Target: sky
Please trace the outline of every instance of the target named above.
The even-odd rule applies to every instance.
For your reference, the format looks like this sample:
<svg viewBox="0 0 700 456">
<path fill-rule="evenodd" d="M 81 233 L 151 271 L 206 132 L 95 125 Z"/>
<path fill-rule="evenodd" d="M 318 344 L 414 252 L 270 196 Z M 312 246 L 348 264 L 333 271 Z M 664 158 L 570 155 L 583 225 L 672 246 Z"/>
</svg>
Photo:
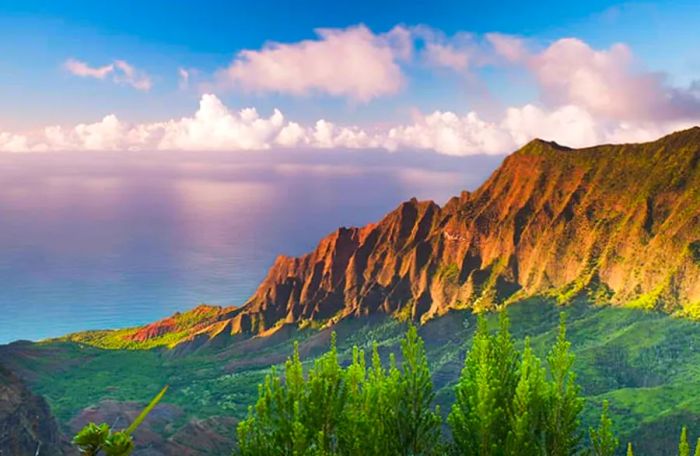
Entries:
<svg viewBox="0 0 700 456">
<path fill-rule="evenodd" d="M 306 149 L 338 149 L 425 150 L 448 155 L 505 154 L 537 136 L 578 148 L 605 142 L 644 141 L 700 123 L 700 1 L 621 2 L 594 0 L 582 2 L 377 1 L 332 2 L 324 1 L 111 1 L 0 1 L 0 152 L 45 153 L 54 151 L 251 150 Z"/>
</svg>

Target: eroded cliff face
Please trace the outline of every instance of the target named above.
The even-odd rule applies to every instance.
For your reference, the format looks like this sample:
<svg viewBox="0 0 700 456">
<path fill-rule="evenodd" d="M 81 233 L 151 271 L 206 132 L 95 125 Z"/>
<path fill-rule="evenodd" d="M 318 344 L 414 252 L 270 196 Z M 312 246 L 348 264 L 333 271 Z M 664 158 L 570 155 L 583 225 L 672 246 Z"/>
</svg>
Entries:
<svg viewBox="0 0 700 456">
<path fill-rule="evenodd" d="M 241 308 L 203 307 L 119 336 L 130 342 L 175 345 L 188 339 L 188 347 L 227 343 L 239 334 L 269 334 L 285 324 L 328 324 L 345 317 L 382 313 L 424 321 L 454 308 L 488 309 L 532 296 L 547 296 L 564 303 L 583 294 L 593 301 L 620 306 L 654 308 L 700 318 L 700 128 L 696 127 L 649 143 L 573 149 L 536 139 L 505 159 L 488 180 L 473 193 L 464 192 L 441 207 L 432 202 L 406 201 L 378 222 L 359 228 L 342 228 L 322 239 L 314 251 L 299 258 L 279 256 L 255 293 Z M 111 347 L 114 341 L 95 343 Z"/>
<path fill-rule="evenodd" d="M 376 312 L 395 313 L 419 319 L 431 318 L 453 308 L 488 308 L 533 295 L 548 295 L 564 302 L 584 292 L 596 300 L 621 305 L 696 313 L 700 302 L 700 127 L 644 144 L 605 146 L 574 150 L 537 139 L 505 159 L 502 165 L 478 190 L 451 199 L 445 206 L 413 200 L 404 203 L 379 222 L 360 228 L 342 228 L 323 239 L 314 251 L 300 258 L 278 257 L 254 296 L 241 308 L 230 313 L 232 332 L 262 332 L 284 322 L 321 321 Z"/>
<path fill-rule="evenodd" d="M 31 393 L 25 384 L 11 372 L 0 366 L 0 455 L 25 456 L 32 456 L 36 454 L 51 456 L 56 455 L 73 454 L 66 440 L 60 433 L 55 420 L 51 414 L 48 406 L 44 399 Z"/>
</svg>

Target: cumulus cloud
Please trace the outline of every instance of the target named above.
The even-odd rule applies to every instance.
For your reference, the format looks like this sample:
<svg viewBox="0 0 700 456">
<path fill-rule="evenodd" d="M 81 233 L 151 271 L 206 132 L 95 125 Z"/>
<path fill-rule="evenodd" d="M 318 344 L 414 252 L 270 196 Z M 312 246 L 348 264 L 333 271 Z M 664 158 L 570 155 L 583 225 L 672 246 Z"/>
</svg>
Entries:
<svg viewBox="0 0 700 456">
<path fill-rule="evenodd" d="M 226 69 L 219 71 L 217 78 L 220 84 L 254 92 L 272 92 L 304 95 L 315 92 L 345 97 L 364 102 L 380 96 L 396 93 L 405 81 L 398 61 L 410 55 L 410 37 L 404 29 L 398 28 L 385 34 L 376 35 L 363 25 L 341 29 L 317 29 L 318 39 L 289 44 L 271 42 L 260 50 L 242 50 Z"/>
<path fill-rule="evenodd" d="M 228 110 L 215 95 L 206 94 L 201 97 L 199 109 L 193 117 L 187 117 L 152 126 L 155 133 L 162 130 L 155 148 L 168 150 L 173 149 L 189 150 L 208 149 L 256 150 L 270 148 L 279 132 L 285 125 L 284 115 L 276 108 L 269 118 L 261 117 L 255 108 L 247 108 L 234 113 Z"/>
<path fill-rule="evenodd" d="M 90 77 L 102 80 L 111 75 L 112 79 L 115 83 L 130 86 L 138 90 L 147 91 L 153 86 L 150 77 L 144 72 L 135 68 L 135 67 L 124 60 L 115 60 L 110 64 L 99 67 L 92 67 L 85 62 L 73 58 L 69 58 L 64 62 L 63 66 L 67 71 L 76 76 L 83 77 Z"/>
<path fill-rule="evenodd" d="M 492 33 L 486 37 L 492 45 L 496 55 L 511 63 L 522 65 L 533 74 L 539 86 L 542 100 L 549 108 L 571 105 L 581 108 L 600 119 L 609 119 L 621 122 L 666 122 L 686 120 L 700 117 L 700 98 L 692 86 L 686 89 L 670 86 L 666 73 L 645 71 L 634 56 L 629 47 L 623 44 L 616 44 L 607 49 L 597 50 L 581 40 L 574 38 L 559 39 L 541 51 L 531 52 L 522 38 Z"/>
<path fill-rule="evenodd" d="M 32 149 L 29 144 L 29 140 L 27 136 L 5 132 L 0 132 L 0 152 L 23 152 L 28 151 Z"/>
<path fill-rule="evenodd" d="M 94 123 L 83 123 L 70 127 L 52 126 L 32 135 L 0 133 L 0 151 L 113 150 L 231 150 L 258 150 L 291 148 L 360 149 L 380 148 L 395 151 L 424 149 L 450 155 L 501 154 L 509 152 L 536 137 L 552 140 L 574 147 L 590 146 L 604 142 L 625 142 L 651 140 L 669 132 L 692 126 L 691 121 L 647 122 L 624 122 L 602 121 L 586 109 L 573 104 L 552 109 L 532 104 L 508 108 L 496 120 L 487 120 L 474 111 L 461 115 L 448 111 L 419 114 L 409 123 L 370 128 L 339 125 L 323 118 L 309 125 L 287 120 L 280 110 L 274 109 L 269 116 L 260 115 L 254 107 L 236 111 L 228 109 L 216 95 L 204 94 L 194 115 L 152 123 L 130 124 L 111 114 Z"/>
</svg>

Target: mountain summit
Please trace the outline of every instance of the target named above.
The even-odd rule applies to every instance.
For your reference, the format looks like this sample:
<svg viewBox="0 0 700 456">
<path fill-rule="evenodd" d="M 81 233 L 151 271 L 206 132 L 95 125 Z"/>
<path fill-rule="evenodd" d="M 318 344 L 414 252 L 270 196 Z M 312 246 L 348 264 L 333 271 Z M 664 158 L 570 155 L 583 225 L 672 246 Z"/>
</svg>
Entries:
<svg viewBox="0 0 700 456">
<path fill-rule="evenodd" d="M 442 207 L 431 201 L 407 200 L 379 221 L 360 228 L 341 228 L 322 239 L 314 251 L 298 258 L 279 256 L 253 296 L 241 308 L 197 308 L 195 314 L 183 314 L 130 333 L 123 336 L 139 342 L 161 337 L 163 331 L 186 335 L 188 326 L 205 340 L 228 338 L 233 335 L 269 333 L 286 324 L 326 324 L 346 317 L 382 313 L 424 321 L 456 308 L 489 309 L 532 296 L 550 297 L 562 303 L 581 296 L 600 303 L 700 316 L 700 128 L 696 127 L 643 144 L 605 145 L 576 150 L 537 138 L 509 156 L 480 188 L 451 199 Z"/>
</svg>

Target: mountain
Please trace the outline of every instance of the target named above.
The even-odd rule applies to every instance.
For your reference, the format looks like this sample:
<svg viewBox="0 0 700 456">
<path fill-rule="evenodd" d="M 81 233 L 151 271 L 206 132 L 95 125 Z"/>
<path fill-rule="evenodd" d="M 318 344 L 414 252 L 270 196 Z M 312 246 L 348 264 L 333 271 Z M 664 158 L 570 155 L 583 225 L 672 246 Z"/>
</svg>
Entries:
<svg viewBox="0 0 700 456">
<path fill-rule="evenodd" d="M 175 344 L 183 340 L 226 339 L 236 334 L 267 334 L 285 324 L 327 324 L 346 317 L 380 313 L 426 321 L 453 309 L 487 309 L 535 296 L 554 297 L 562 304 L 582 294 L 596 302 L 700 317 L 700 127 L 696 127 L 643 144 L 606 145 L 576 150 L 538 139 L 509 156 L 482 186 L 472 193 L 464 192 L 441 207 L 431 201 L 408 200 L 378 222 L 359 228 L 341 228 L 322 239 L 314 251 L 299 258 L 279 256 L 253 296 L 240 308 L 199 307 L 193 314 L 180 315 L 123 335 L 122 342 Z M 178 318 L 190 325 L 177 325 Z"/>
<path fill-rule="evenodd" d="M 279 257 L 253 297 L 233 318 L 232 331 L 261 332 L 281 322 L 292 323 L 308 319 L 318 321 L 379 312 L 408 315 L 424 321 L 456 308 L 486 309 L 527 297 L 550 294 L 565 302 L 581 293 L 592 293 L 597 300 L 620 305 L 694 313 L 700 308 L 700 128 L 694 128 L 645 144 L 572 149 L 536 139 L 509 157 L 478 190 L 451 199 L 443 208 L 432 202 L 407 201 L 377 223 L 360 228 L 340 229 L 322 240 L 314 252 L 299 258 Z"/>
<path fill-rule="evenodd" d="M 67 441 L 60 432 L 57 424 L 50 411 L 49 407 L 44 399 L 33 394 L 24 382 L 0 364 L 0 455 L 28 456 L 38 454 L 51 456 L 68 454 L 69 448 Z"/>
<path fill-rule="evenodd" d="M 566 302 L 568 334 L 576 357 L 575 367 L 585 400 L 583 428 L 597 424 L 602 401 L 607 399 L 622 442 L 634 441 L 639 454 L 660 455 L 676 444 L 680 425 L 700 430 L 700 375 L 700 179 L 700 127 L 647 143 L 572 149 L 536 139 L 509 157 L 478 190 L 455 197 L 441 207 L 431 202 L 407 201 L 378 222 L 359 228 L 342 228 L 324 238 L 313 252 L 299 258 L 279 257 L 253 296 L 241 307 L 200 306 L 145 326 L 108 331 L 89 331 L 39 343 L 16 343 L 0 347 L 0 362 L 23 378 L 34 392 L 46 398 L 65 433 L 72 434 L 88 419 L 127 422 L 165 383 L 171 386 L 164 401 L 136 437 L 145 444 L 136 455 L 220 454 L 233 445 L 235 423 L 246 415 L 270 366 L 283 364 L 297 341 L 303 360 L 310 362 L 328 347 L 332 332 L 337 332 L 339 357 L 345 362 L 351 359 L 354 345 L 367 349 L 377 340 L 382 358 L 396 353 L 408 319 L 419 320 L 437 393 L 436 402 L 447 412 L 475 325 L 473 311 L 508 305 L 514 334 L 519 341 L 529 335 L 534 350 L 542 358 L 556 336 L 560 305 Z"/>
</svg>

